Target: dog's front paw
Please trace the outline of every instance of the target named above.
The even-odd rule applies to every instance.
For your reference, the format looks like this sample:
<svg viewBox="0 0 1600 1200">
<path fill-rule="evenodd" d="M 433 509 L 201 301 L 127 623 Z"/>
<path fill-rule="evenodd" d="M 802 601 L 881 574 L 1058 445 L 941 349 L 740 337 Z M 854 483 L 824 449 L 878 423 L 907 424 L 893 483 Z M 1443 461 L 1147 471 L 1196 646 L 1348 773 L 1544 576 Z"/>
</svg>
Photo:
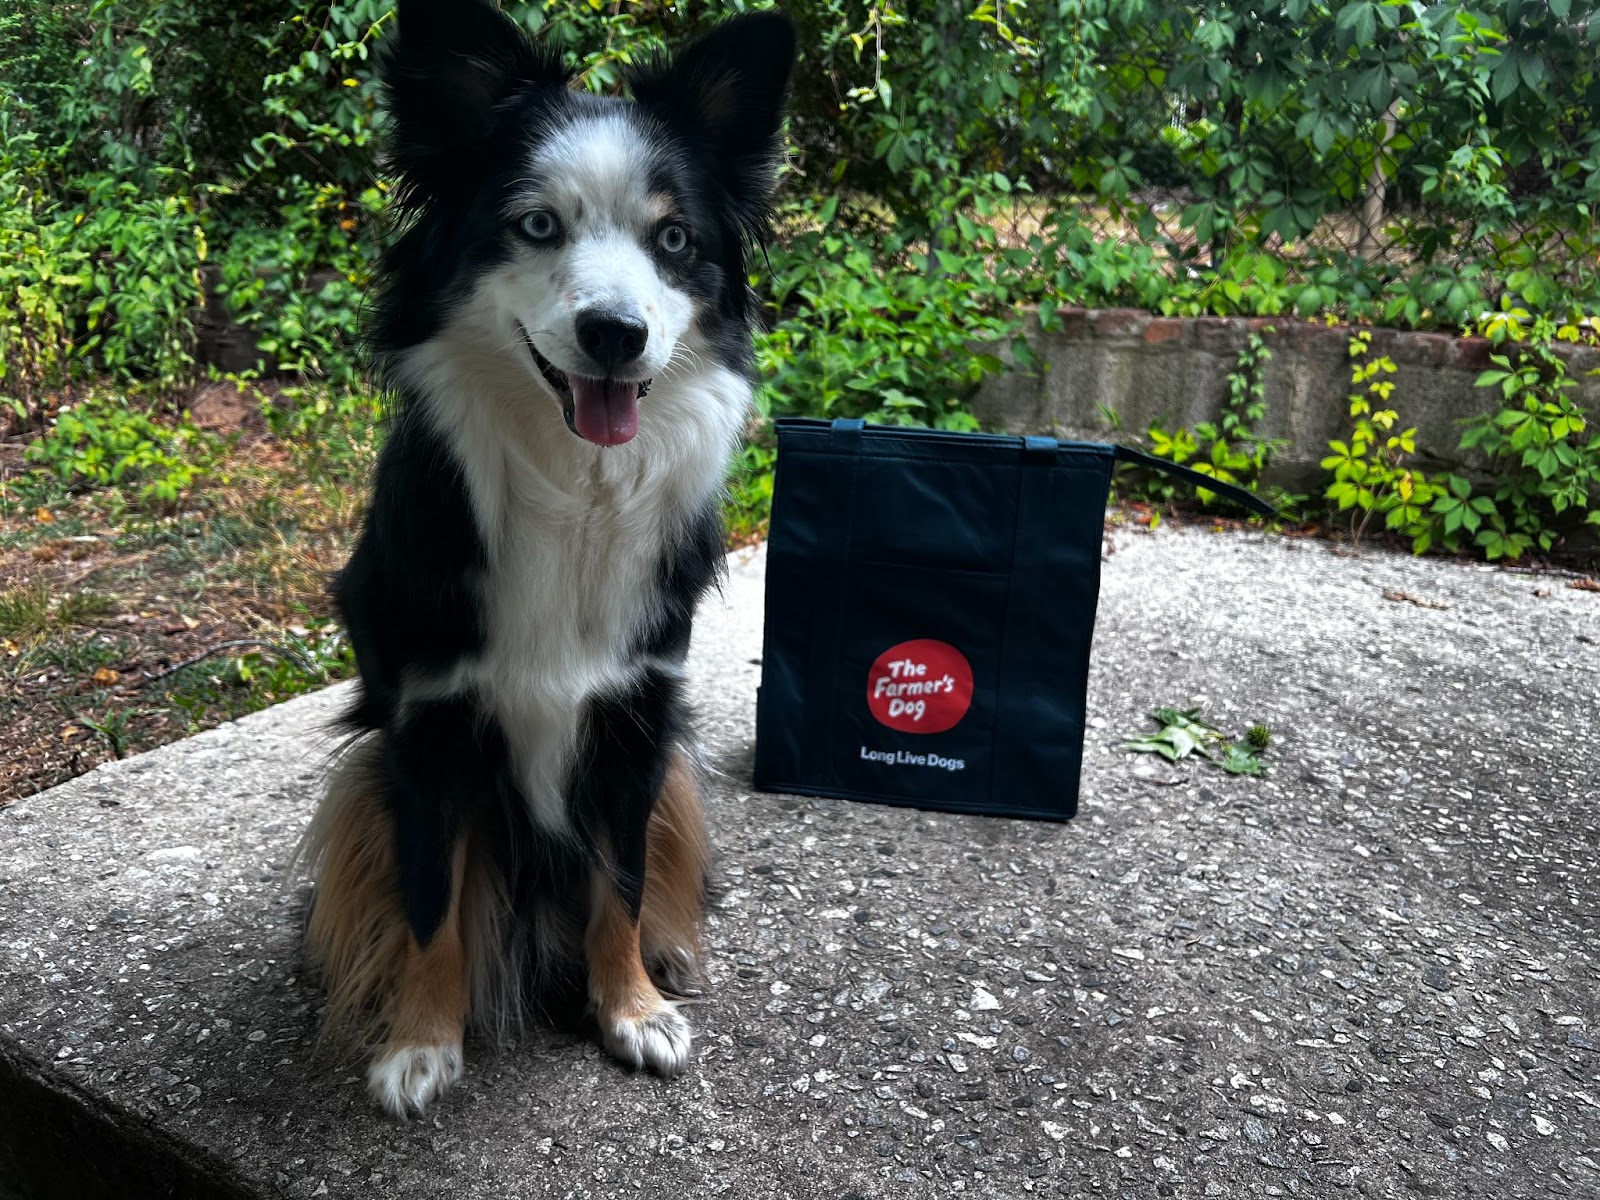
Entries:
<svg viewBox="0 0 1600 1200">
<path fill-rule="evenodd" d="M 659 1001 L 657 1006 L 640 1015 L 602 1017 L 600 1022 L 603 1043 L 608 1052 L 620 1061 L 636 1069 L 647 1068 L 661 1075 L 670 1077 L 681 1074 L 688 1065 L 692 1040 L 692 1031 L 688 1021 L 671 1001 Z"/>
<path fill-rule="evenodd" d="M 368 1090 L 376 1102 L 390 1114 L 399 1118 L 421 1113 L 431 1101 L 440 1096 L 463 1075 L 463 1056 L 460 1044 L 437 1044 L 433 1045 L 387 1045 L 379 1052 L 368 1070 Z"/>
<path fill-rule="evenodd" d="M 694 999 L 703 995 L 704 989 L 703 980 L 698 961 L 693 951 L 680 947 L 676 947 L 647 957 L 648 968 L 653 980 L 664 993 L 677 999 Z"/>
</svg>

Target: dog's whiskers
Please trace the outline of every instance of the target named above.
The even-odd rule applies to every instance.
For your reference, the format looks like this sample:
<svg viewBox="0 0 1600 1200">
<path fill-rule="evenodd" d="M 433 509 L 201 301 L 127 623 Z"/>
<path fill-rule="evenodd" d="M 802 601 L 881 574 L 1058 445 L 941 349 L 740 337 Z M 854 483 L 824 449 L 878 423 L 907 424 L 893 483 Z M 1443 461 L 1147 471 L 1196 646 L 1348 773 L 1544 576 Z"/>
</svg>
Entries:
<svg viewBox="0 0 1600 1200">
<path fill-rule="evenodd" d="M 526 349 L 532 336 L 537 335 L 543 336 L 554 335 L 554 329 L 544 329 L 530 330 L 518 323 L 518 328 L 522 335 L 496 347 L 496 352 L 502 352 Z"/>
<path fill-rule="evenodd" d="M 702 358 L 698 352 L 679 342 L 661 373 L 663 377 L 669 377 L 676 371 L 690 373 L 702 370 Z"/>
</svg>

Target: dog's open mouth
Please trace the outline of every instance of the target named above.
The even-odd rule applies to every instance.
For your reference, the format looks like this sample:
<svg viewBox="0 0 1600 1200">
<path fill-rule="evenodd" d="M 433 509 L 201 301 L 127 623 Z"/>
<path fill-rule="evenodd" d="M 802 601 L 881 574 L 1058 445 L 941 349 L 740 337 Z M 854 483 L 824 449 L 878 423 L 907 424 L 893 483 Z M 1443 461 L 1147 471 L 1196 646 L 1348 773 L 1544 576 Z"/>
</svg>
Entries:
<svg viewBox="0 0 1600 1200">
<path fill-rule="evenodd" d="M 562 400 L 564 418 L 569 429 L 578 436 L 598 446 L 620 445 L 634 439 L 638 428 L 638 402 L 648 393 L 652 380 L 634 381 L 589 378 L 562 371 L 544 357 L 524 330 L 524 337 L 536 366 L 545 380 Z"/>
</svg>

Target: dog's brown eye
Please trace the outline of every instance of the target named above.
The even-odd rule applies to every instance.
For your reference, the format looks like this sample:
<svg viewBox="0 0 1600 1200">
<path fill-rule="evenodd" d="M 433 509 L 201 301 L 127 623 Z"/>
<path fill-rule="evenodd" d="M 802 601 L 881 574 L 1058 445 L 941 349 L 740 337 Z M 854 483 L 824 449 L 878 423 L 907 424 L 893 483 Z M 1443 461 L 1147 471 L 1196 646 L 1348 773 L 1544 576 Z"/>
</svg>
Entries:
<svg viewBox="0 0 1600 1200">
<path fill-rule="evenodd" d="M 673 255 L 681 254 L 687 249 L 689 240 L 687 232 L 682 225 L 674 223 L 663 227 L 658 236 L 658 243 L 664 252 Z"/>
<path fill-rule="evenodd" d="M 522 217 L 519 222 L 519 227 L 524 235 L 534 242 L 548 242 L 554 240 L 560 232 L 559 222 L 554 213 L 547 210 L 533 210 Z"/>
</svg>

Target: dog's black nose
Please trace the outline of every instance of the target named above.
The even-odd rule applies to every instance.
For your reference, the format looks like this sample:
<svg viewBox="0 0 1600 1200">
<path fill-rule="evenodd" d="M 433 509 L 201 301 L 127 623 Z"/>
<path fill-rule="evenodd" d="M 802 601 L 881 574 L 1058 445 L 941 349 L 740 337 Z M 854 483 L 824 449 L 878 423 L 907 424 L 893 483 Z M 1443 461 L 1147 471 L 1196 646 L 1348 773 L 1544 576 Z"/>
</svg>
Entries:
<svg viewBox="0 0 1600 1200">
<path fill-rule="evenodd" d="M 647 343 L 648 327 L 634 315 L 613 310 L 589 310 L 579 314 L 576 320 L 576 335 L 580 346 L 587 355 L 608 372 L 631 362 L 642 354 Z"/>
</svg>

